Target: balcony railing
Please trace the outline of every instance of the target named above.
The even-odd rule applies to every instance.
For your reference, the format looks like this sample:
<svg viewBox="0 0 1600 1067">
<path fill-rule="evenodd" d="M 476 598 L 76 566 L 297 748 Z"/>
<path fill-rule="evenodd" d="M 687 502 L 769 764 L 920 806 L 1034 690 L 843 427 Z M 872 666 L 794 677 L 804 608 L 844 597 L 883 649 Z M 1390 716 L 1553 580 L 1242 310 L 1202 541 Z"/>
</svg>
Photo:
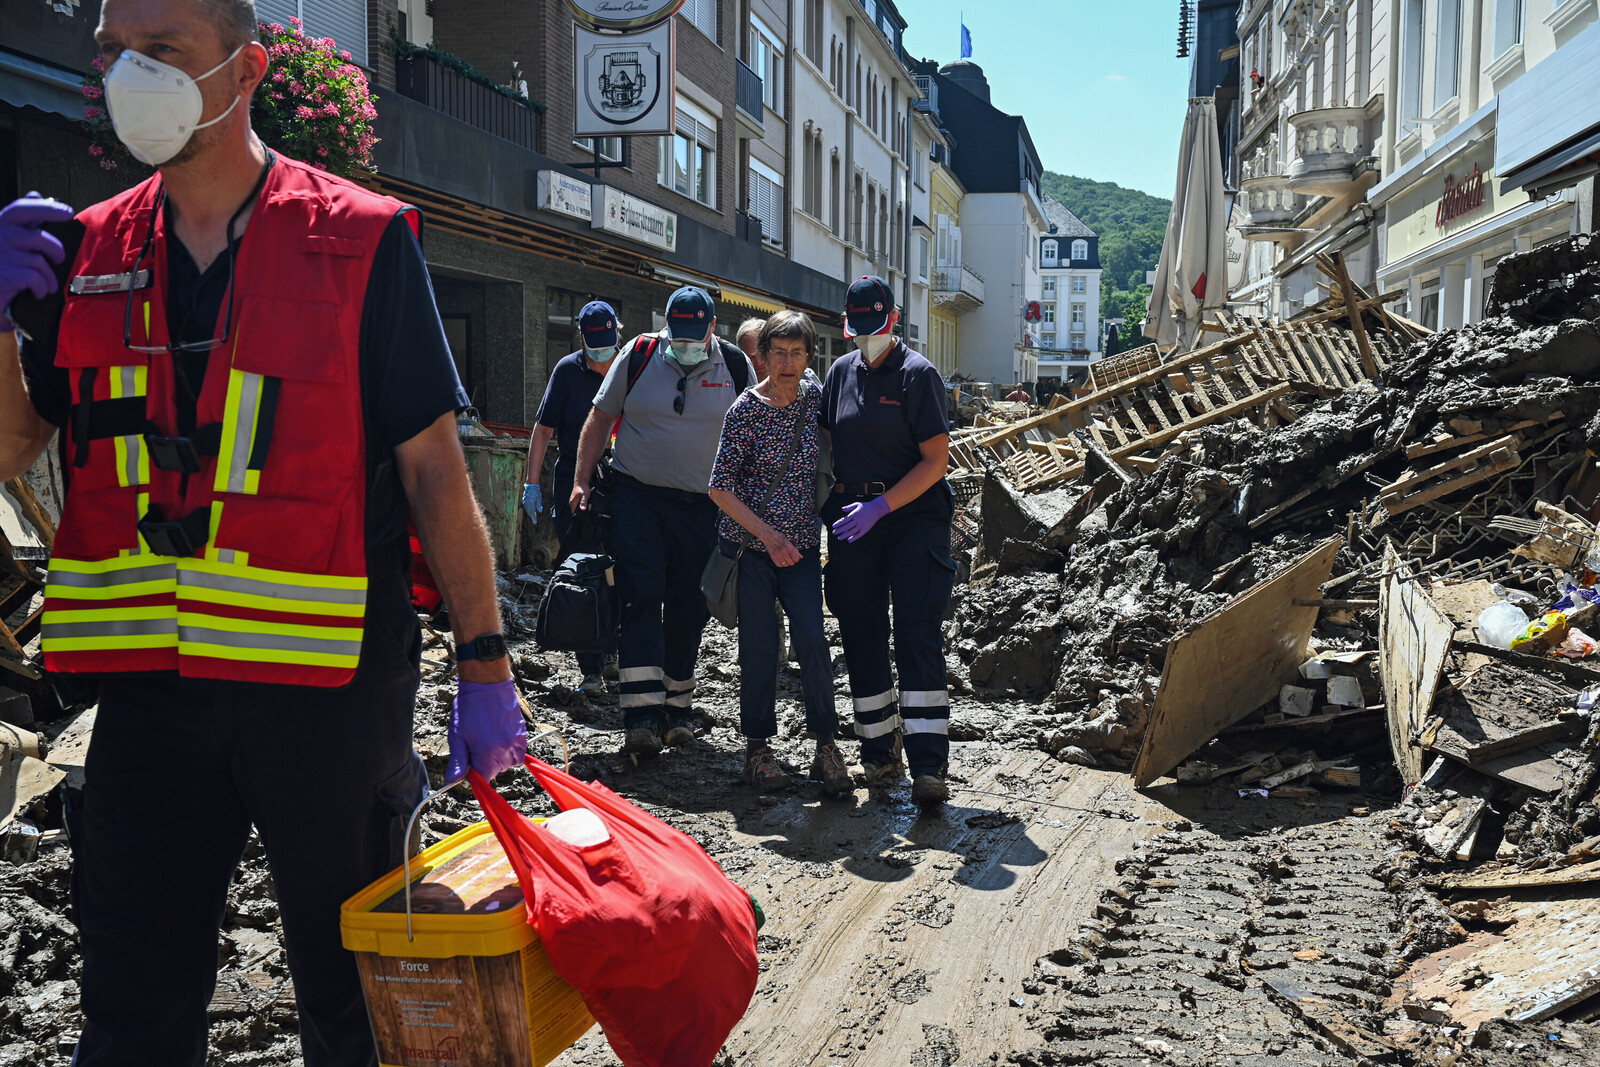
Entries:
<svg viewBox="0 0 1600 1067">
<path fill-rule="evenodd" d="M 938 85 L 931 75 L 917 74 L 912 77 L 919 92 L 919 98 L 914 105 L 916 110 L 938 117 L 939 113 L 938 100 Z"/>
<path fill-rule="evenodd" d="M 1267 240 L 1280 241 L 1293 232 L 1294 220 L 1305 205 L 1307 198 L 1297 193 L 1285 175 L 1269 174 L 1245 178 L 1241 184 L 1241 191 L 1250 218 L 1243 233 L 1247 240 Z"/>
<path fill-rule="evenodd" d="M 741 120 L 753 137 L 759 138 L 764 135 L 764 87 L 762 78 L 742 61 L 736 59 L 736 98 L 737 118 Z"/>
<path fill-rule="evenodd" d="M 1295 157 L 1288 165 L 1285 175 L 1294 191 L 1301 194 L 1334 196 L 1346 192 L 1357 178 L 1360 164 L 1372 154 L 1371 140 L 1368 134 L 1366 109 L 1359 107 L 1337 107 L 1306 110 L 1292 115 L 1289 120 L 1294 132 Z"/>
<path fill-rule="evenodd" d="M 965 265 L 952 264 L 934 268 L 930 275 L 930 293 L 933 305 L 958 317 L 983 305 L 985 297 L 984 280 L 979 274 Z"/>
<path fill-rule="evenodd" d="M 537 148 L 537 113 L 530 107 L 489 87 L 441 65 L 425 52 L 396 59 L 396 88 L 399 93 L 487 132 L 530 149 Z"/>
</svg>

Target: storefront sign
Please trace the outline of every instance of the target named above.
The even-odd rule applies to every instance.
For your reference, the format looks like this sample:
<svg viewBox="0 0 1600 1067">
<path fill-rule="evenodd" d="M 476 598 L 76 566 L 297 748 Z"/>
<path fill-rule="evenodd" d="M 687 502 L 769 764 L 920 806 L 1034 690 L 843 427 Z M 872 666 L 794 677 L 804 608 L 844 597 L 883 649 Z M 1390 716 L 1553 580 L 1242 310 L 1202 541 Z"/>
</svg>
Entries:
<svg viewBox="0 0 1600 1067">
<path fill-rule="evenodd" d="M 1478 166 L 1474 165 L 1472 172 L 1459 180 L 1447 174 L 1444 179 L 1444 190 L 1439 199 L 1435 214 L 1435 225 L 1441 229 L 1452 221 L 1484 206 L 1484 180 Z"/>
<path fill-rule="evenodd" d="M 670 21 L 644 32 L 622 36 L 601 34 L 578 27 L 575 31 L 574 92 L 574 133 L 575 137 L 671 134 L 674 128 L 675 72 L 675 24 Z"/>
<path fill-rule="evenodd" d="M 611 233 L 670 252 L 675 251 L 677 218 L 675 214 L 648 202 L 629 196 L 620 190 L 609 186 L 595 186 L 600 193 L 599 202 L 591 222 L 591 228 Z"/>
<path fill-rule="evenodd" d="M 622 31 L 644 29 L 668 20 L 683 4 L 685 0 L 567 0 L 568 5 L 580 21 L 594 28 Z"/>
<path fill-rule="evenodd" d="M 536 191 L 537 207 L 587 222 L 592 221 L 592 196 L 590 183 L 585 180 L 549 170 L 537 171 Z"/>
</svg>

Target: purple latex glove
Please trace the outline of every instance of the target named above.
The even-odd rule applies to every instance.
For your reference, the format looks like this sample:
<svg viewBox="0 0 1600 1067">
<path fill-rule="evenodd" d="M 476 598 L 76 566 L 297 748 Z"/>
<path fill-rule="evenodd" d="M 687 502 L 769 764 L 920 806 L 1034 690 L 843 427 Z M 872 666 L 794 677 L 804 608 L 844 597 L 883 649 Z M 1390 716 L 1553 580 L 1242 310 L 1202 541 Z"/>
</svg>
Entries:
<svg viewBox="0 0 1600 1067">
<path fill-rule="evenodd" d="M 490 781 L 500 772 L 522 763 L 527 750 L 526 725 L 519 704 L 513 680 L 508 679 L 500 682 L 488 683 L 460 682 L 450 718 L 448 732 L 449 756 L 445 780 L 453 782 L 465 777 L 469 765 Z"/>
<path fill-rule="evenodd" d="M 0 209 L 0 330 L 10 331 L 14 327 L 5 313 L 15 298 L 25 289 L 41 300 L 56 290 L 57 283 L 52 266 L 60 264 L 65 254 L 59 239 L 39 229 L 42 223 L 69 221 L 75 214 L 68 205 L 30 193 Z"/>
<path fill-rule="evenodd" d="M 884 496 L 879 496 L 863 503 L 858 503 L 847 505 L 841 518 L 834 523 L 831 528 L 833 533 L 846 542 L 854 542 L 865 536 L 881 519 L 889 514 L 890 508 Z"/>
</svg>

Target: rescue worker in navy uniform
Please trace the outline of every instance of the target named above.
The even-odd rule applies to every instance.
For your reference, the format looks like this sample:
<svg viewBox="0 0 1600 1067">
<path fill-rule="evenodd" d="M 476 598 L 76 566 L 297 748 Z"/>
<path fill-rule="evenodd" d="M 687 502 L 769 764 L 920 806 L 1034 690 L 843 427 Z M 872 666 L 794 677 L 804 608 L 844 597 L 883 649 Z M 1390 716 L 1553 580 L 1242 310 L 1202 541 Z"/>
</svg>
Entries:
<svg viewBox="0 0 1600 1067">
<path fill-rule="evenodd" d="M 266 149 L 251 129 L 249 100 L 268 70 L 251 0 L 105 0 L 96 37 L 106 65 L 106 101 L 119 138 L 156 175 L 77 216 L 85 229 L 74 257 L 43 225 L 70 221 L 71 207 L 32 195 L 0 209 L 0 314 L 11 315 L 20 292 L 55 300 L 59 326 L 20 347 L 9 318 L 0 322 L 0 477 L 20 476 L 60 430 L 67 493 L 49 567 L 41 630 L 46 669 L 99 677 L 99 699 L 74 845 L 73 908 L 82 943 L 80 1067 L 203 1064 L 227 891 L 254 825 L 272 872 L 307 1067 L 373 1067 L 377 1058 L 353 955 L 340 945 L 339 905 L 403 859 L 405 820 L 429 785 L 411 740 L 421 641 L 407 581 L 409 515 L 450 603 L 462 678 L 450 721 L 450 776 L 505 770 L 526 750 L 525 729 L 500 635 L 492 559 L 457 439 L 454 413 L 468 401 L 455 376 L 417 236 L 413 209 Z"/>
<path fill-rule="evenodd" d="M 708 490 L 726 411 L 755 380 L 753 369 L 741 349 L 716 335 L 716 306 L 706 290 L 685 285 L 668 298 L 663 330 L 635 338 L 615 359 L 582 432 L 571 504 L 574 512 L 588 508 L 592 473 L 613 426 L 618 426 L 609 480 L 617 486 L 611 506 L 612 544 L 622 605 L 619 638 L 619 704 L 624 716 L 624 751 L 640 757 L 695 741 L 691 715 L 700 640 L 710 615 L 699 581 L 707 561 L 717 546 L 717 515 Z M 634 369 L 633 352 L 649 355 Z"/>
<path fill-rule="evenodd" d="M 822 514 L 830 529 L 825 598 L 838 623 L 851 688 L 863 775 L 869 785 L 893 783 L 910 768 L 913 800 L 926 810 L 946 801 L 949 709 L 941 627 L 957 569 L 950 552 L 954 495 L 945 477 L 950 449 L 945 386 L 936 368 L 893 335 L 898 316 L 889 284 L 879 277 L 862 277 L 848 288 L 845 335 L 857 338 L 859 348 L 834 362 L 824 382 L 821 423 L 830 431 L 837 483 Z M 894 657 L 891 670 L 891 602 Z"/>
<path fill-rule="evenodd" d="M 561 359 L 553 369 L 536 417 L 536 424 L 530 442 L 522 506 L 536 525 L 544 508 L 540 480 L 546 450 L 553 437 L 558 448 L 549 513 L 561 546 L 557 565 L 579 548 L 569 536 L 575 521 L 569 500 L 575 480 L 579 436 L 618 349 L 620 324 L 611 305 L 599 300 L 587 303 L 577 316 L 582 347 Z M 603 675 L 605 652 L 575 653 L 582 679 L 581 688 L 585 694 L 598 695 L 605 691 Z M 601 546 L 583 545 L 581 551 L 598 551 Z"/>
</svg>

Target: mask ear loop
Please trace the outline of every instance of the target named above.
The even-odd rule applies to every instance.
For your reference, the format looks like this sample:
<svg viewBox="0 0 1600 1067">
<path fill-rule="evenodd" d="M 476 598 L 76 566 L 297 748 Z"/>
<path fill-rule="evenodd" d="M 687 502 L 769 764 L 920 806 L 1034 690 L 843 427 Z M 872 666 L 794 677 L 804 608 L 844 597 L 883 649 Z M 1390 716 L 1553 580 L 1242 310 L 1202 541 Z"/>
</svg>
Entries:
<svg viewBox="0 0 1600 1067">
<path fill-rule="evenodd" d="M 237 47 L 231 54 L 218 64 L 203 74 L 192 79 L 195 84 L 209 77 L 233 61 L 249 42 L 247 42 Z M 191 132 L 207 128 L 223 120 L 233 111 L 243 97 L 237 95 L 233 101 L 224 111 L 209 121 L 197 124 Z"/>
</svg>

